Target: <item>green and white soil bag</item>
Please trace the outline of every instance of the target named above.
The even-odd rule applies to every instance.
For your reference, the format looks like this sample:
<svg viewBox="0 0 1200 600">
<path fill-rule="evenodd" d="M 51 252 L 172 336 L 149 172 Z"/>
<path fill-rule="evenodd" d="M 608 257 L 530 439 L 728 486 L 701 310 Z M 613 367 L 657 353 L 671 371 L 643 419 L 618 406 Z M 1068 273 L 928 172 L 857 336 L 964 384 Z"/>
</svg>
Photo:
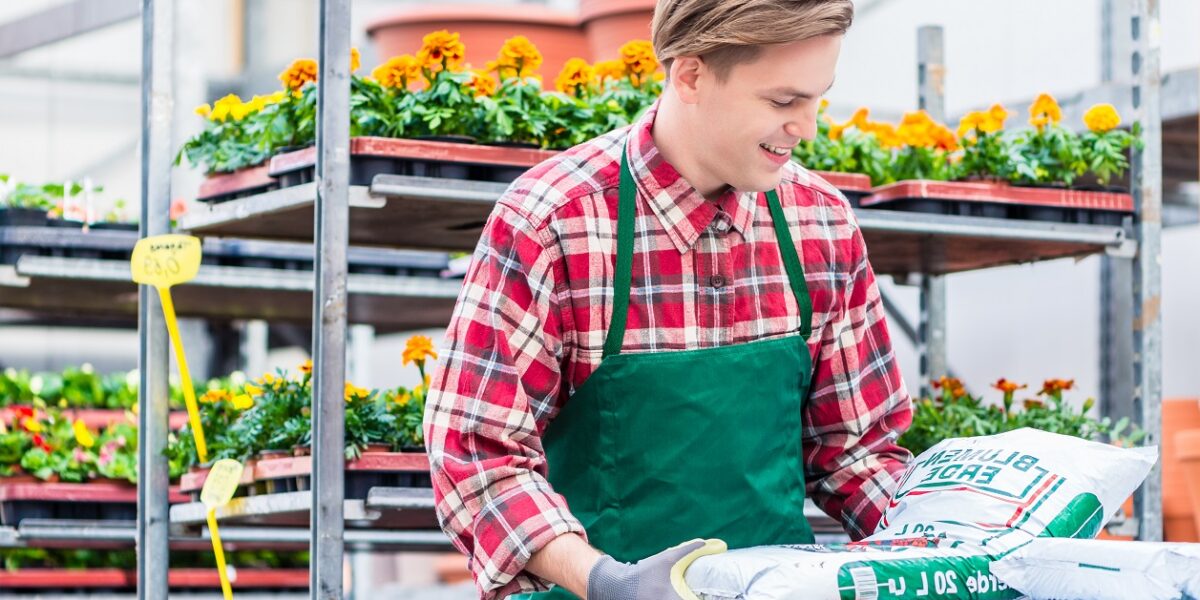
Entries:
<svg viewBox="0 0 1200 600">
<path fill-rule="evenodd" d="M 1144 479 L 1158 457 L 1156 448 L 1126 449 L 1032 429 L 1023 429 L 998 435 L 944 440 L 916 458 L 902 477 L 875 534 L 858 543 L 823 546 L 770 546 L 735 550 L 697 559 L 685 572 L 686 585 L 702 599 L 779 600 L 961 598 L 999 600 L 1022 596 L 990 571 L 993 562 L 1039 537 L 1093 537 Z"/>
<path fill-rule="evenodd" d="M 1200 544 L 1162 543 L 1040 538 L 1020 548 L 993 564 L 992 569 L 998 578 L 1034 599 L 1089 600 L 1170 600 L 1181 598 L 1200 598 Z"/>
</svg>

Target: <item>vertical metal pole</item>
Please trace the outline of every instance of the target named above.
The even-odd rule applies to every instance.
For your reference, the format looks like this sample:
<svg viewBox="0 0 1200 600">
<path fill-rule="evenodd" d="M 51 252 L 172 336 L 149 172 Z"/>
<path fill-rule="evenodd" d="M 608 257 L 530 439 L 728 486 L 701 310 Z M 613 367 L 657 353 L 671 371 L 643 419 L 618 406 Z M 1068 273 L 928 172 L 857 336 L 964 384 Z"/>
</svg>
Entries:
<svg viewBox="0 0 1200 600">
<path fill-rule="evenodd" d="M 313 341 L 314 372 L 313 449 L 314 455 L 311 524 L 311 558 L 310 593 L 312 598 L 324 600 L 343 600 L 344 509 L 344 400 L 347 318 L 347 296 L 346 292 L 348 223 L 350 0 L 320 0 L 320 66 L 318 83 L 317 190 L 315 217 L 315 275 Z"/>
<path fill-rule="evenodd" d="M 921 396 L 931 395 L 930 382 L 947 374 L 947 347 L 946 332 L 947 290 L 944 276 L 922 274 L 920 285 L 920 309 L 917 346 L 921 381 Z M 935 120 L 944 121 L 946 117 L 944 108 L 945 90 L 944 32 L 942 26 L 921 26 L 918 31 L 918 106 L 926 111 Z"/>
<path fill-rule="evenodd" d="M 168 431 L 168 337 L 157 293 L 146 286 L 139 286 L 139 471 L 137 528 L 138 600 L 155 600 L 166 598 L 168 593 L 169 528 L 168 499 L 169 473 L 165 454 Z M 140 235 L 144 237 L 168 233 L 169 220 L 171 161 L 171 118 L 173 107 L 172 84 L 172 52 L 174 29 L 174 0 L 142 0 L 141 155 L 141 187 Z"/>
<path fill-rule="evenodd" d="M 1132 188 L 1136 213 L 1134 219 L 1135 231 L 1139 245 L 1133 273 L 1135 411 L 1141 426 L 1149 433 L 1148 444 L 1161 444 L 1162 357 L 1161 282 L 1162 181 L 1160 48 L 1161 42 L 1159 0 L 1137 0 L 1131 20 L 1131 30 L 1134 46 L 1131 64 L 1133 77 L 1132 100 L 1134 119 L 1142 124 L 1144 148 L 1132 154 Z M 1156 465 L 1135 497 L 1135 509 L 1139 522 L 1138 540 L 1146 541 L 1162 540 L 1162 498 L 1160 465 Z"/>
<path fill-rule="evenodd" d="M 1106 254 L 1100 257 L 1100 320 L 1099 413 L 1114 420 L 1125 417 L 1135 420 L 1133 403 L 1134 391 L 1133 313 L 1132 296 L 1133 259 L 1113 257 Z M 1130 29 L 1131 8 L 1128 0 L 1103 0 L 1101 10 L 1101 81 L 1105 83 L 1129 83 L 1131 75 L 1132 39 Z"/>
</svg>

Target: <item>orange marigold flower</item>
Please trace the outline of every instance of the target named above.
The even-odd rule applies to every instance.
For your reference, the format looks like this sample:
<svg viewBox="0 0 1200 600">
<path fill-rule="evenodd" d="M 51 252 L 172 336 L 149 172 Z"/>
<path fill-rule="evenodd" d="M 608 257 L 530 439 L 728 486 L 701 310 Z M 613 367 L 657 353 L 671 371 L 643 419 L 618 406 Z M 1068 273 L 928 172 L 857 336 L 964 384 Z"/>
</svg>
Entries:
<svg viewBox="0 0 1200 600">
<path fill-rule="evenodd" d="M 593 67 L 581 58 L 570 58 L 556 78 L 555 85 L 557 90 L 568 95 L 578 96 L 590 86 L 595 75 Z"/>
<path fill-rule="evenodd" d="M 407 90 L 411 84 L 417 81 L 421 75 L 421 63 L 414 55 L 404 54 L 406 55 L 395 56 L 375 68 L 370 75 L 383 87 Z"/>
<path fill-rule="evenodd" d="M 640 86 L 647 76 L 651 76 L 657 70 L 659 63 L 654 54 L 652 43 L 647 40 L 633 40 L 623 45 L 619 51 L 621 61 L 625 64 L 627 72 L 635 86 Z"/>
<path fill-rule="evenodd" d="M 473 91 L 475 97 L 490 96 L 495 93 L 497 85 L 495 81 L 487 72 L 480 70 L 473 70 L 471 79 L 465 86 Z"/>
<path fill-rule="evenodd" d="M 620 60 L 607 60 L 595 63 L 593 67 L 595 75 L 600 82 L 611 79 L 616 80 L 623 78 L 626 74 L 626 66 L 624 62 Z"/>
<path fill-rule="evenodd" d="M 423 363 L 428 356 L 436 360 L 438 356 L 433 347 L 432 340 L 427 336 L 416 335 L 408 340 L 402 355 L 402 364 L 406 365 L 413 362 Z"/>
<path fill-rule="evenodd" d="M 533 43 L 525 36 L 519 35 L 504 41 L 495 61 L 488 61 L 486 69 L 490 71 L 496 71 L 502 79 L 509 77 L 525 78 L 534 75 L 543 62 L 543 56 Z"/>
<path fill-rule="evenodd" d="M 1060 122 L 1062 118 L 1062 113 L 1061 108 L 1054 97 L 1047 93 L 1043 93 L 1038 95 L 1029 110 L 1030 116 L 1030 124 L 1041 129 L 1041 127 L 1047 124 L 1056 124 Z M 1033 121 L 1037 120 L 1041 122 L 1040 126 Z"/>
<path fill-rule="evenodd" d="M 444 29 L 427 34 L 423 39 L 423 45 L 416 56 L 423 67 L 434 73 L 444 70 L 457 71 L 461 69 L 465 56 L 465 45 L 460 41 L 458 32 L 452 33 Z"/>
<path fill-rule="evenodd" d="M 1118 127 L 1121 122 L 1120 116 L 1112 104 L 1104 103 L 1097 104 L 1088 109 L 1083 118 L 1084 122 L 1090 131 L 1097 133 L 1104 133 L 1112 130 Z"/>
<path fill-rule="evenodd" d="M 1054 395 L 1064 391 L 1073 389 L 1074 385 L 1074 380 L 1050 379 L 1044 381 L 1043 387 L 1040 394 L 1047 395 Z"/>
<path fill-rule="evenodd" d="M 350 51 L 350 69 L 351 73 L 357 71 L 361 66 L 361 53 L 356 47 L 352 47 Z"/>
<path fill-rule="evenodd" d="M 279 74 L 279 78 L 285 89 L 295 92 L 300 90 L 308 83 L 317 81 L 318 75 L 318 65 L 316 61 L 312 59 L 303 58 L 294 60 L 289 67 Z"/>
<path fill-rule="evenodd" d="M 1018 390 L 1025 389 L 1029 386 L 1025 384 L 1018 384 L 1003 378 L 1001 378 L 991 385 L 992 387 L 1005 393 L 1012 393 Z"/>
</svg>

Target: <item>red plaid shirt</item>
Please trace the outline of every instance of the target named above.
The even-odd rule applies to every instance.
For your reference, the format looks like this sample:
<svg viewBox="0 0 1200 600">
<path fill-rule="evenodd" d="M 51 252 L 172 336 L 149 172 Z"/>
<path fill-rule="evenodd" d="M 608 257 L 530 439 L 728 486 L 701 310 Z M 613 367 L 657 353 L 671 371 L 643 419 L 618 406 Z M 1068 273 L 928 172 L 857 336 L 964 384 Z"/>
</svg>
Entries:
<svg viewBox="0 0 1200 600">
<path fill-rule="evenodd" d="M 629 316 L 622 353 L 688 350 L 745 343 L 799 331 L 799 309 L 788 283 L 764 194 L 727 192 L 715 202 L 705 200 L 659 153 L 650 134 L 657 104 L 638 122 L 571 149 L 535 167 L 511 185 L 492 211 L 468 270 L 427 401 L 425 429 L 439 520 L 455 546 L 467 555 L 482 598 L 489 600 L 520 592 L 546 589 L 549 583 L 523 570 L 532 555 L 561 533 L 585 531 L 549 483 L 541 435 L 573 393 L 599 365 L 612 310 L 619 167 L 622 145 L 628 143 L 629 162 L 639 189 Z M 794 163 L 788 163 L 778 194 L 800 252 L 813 305 L 813 328 L 808 343 L 815 369 L 801 435 L 808 495 L 856 539 L 871 533 L 910 454 L 894 442 L 911 421 L 910 401 L 889 338 L 880 297 L 861 234 L 848 204 L 834 187 Z"/>
</svg>

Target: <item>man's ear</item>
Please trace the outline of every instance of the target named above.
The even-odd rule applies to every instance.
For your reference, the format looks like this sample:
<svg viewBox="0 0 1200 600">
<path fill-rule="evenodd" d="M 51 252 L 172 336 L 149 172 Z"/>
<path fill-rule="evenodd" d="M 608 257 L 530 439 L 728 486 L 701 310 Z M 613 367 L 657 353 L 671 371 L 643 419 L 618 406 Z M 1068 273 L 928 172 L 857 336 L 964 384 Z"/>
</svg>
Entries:
<svg viewBox="0 0 1200 600">
<path fill-rule="evenodd" d="M 695 56 L 678 56 L 673 59 L 668 80 L 681 101 L 686 104 L 694 104 L 699 101 L 699 89 L 703 81 L 710 75 L 702 58 Z"/>
</svg>

